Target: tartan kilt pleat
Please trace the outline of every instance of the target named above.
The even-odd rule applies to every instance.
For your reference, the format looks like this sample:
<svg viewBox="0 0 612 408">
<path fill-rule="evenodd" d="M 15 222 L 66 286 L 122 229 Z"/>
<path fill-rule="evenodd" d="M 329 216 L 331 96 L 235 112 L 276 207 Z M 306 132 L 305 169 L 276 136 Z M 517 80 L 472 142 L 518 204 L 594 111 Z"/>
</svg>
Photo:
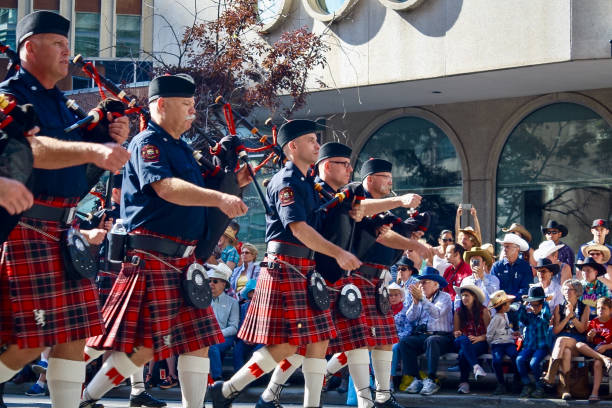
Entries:
<svg viewBox="0 0 612 408">
<path fill-rule="evenodd" d="M 99 309 L 97 291 L 92 281 L 87 279 L 71 280 L 66 278 L 64 262 L 62 258 L 60 243 L 33 230 L 18 225 L 10 234 L 2 249 L 2 257 L 0 261 L 0 344 L 16 344 L 21 348 L 29 348 L 42 347 L 80 340 L 103 333 L 103 325 Z M 22 222 L 37 228 L 54 237 L 60 238 L 65 230 L 58 222 L 45 221 L 23 217 Z"/>
<path fill-rule="evenodd" d="M 333 354 L 365 347 L 373 347 L 375 342 L 373 338 L 366 318 L 364 301 L 362 298 L 362 312 L 356 319 L 348 319 L 340 313 L 337 303 L 341 291 L 344 286 L 348 284 L 353 284 L 357 286 L 354 281 L 354 277 L 350 276 L 341 279 L 332 284 L 327 284 L 335 290 L 330 291 L 330 295 L 332 300 L 330 308 L 337 333 L 337 337 L 330 341 L 327 354 Z"/>
<path fill-rule="evenodd" d="M 320 311 L 311 307 L 308 299 L 306 279 L 282 263 L 278 263 L 278 268 L 271 269 L 265 266 L 261 268 L 253 298 L 244 321 L 237 336 L 246 342 L 266 345 L 288 343 L 295 345 L 305 345 L 331 339 L 337 335 L 331 317 L 330 310 Z M 314 261 L 306 259 L 279 255 L 278 259 L 293 265 L 305 276 L 314 268 Z M 266 257 L 263 262 L 272 261 Z"/>
<path fill-rule="evenodd" d="M 100 308 L 102 308 L 109 296 L 113 285 L 119 273 L 112 271 L 107 271 L 99 270 L 96 278 L 95 282 L 98 292 Z"/>
<path fill-rule="evenodd" d="M 128 260 L 137 255 L 143 261 L 138 265 L 124 263 L 102 311 L 106 331 L 104 335 L 94 337 L 88 340 L 87 345 L 97 349 L 110 349 L 130 353 L 137 345 L 154 349 L 154 360 L 161 360 L 171 356 L 191 352 L 215 344 L 222 343 L 224 339 L 212 308 L 198 309 L 186 304 L 183 298 L 181 286 L 184 271 L 195 261 L 195 257 L 175 258 L 154 254 L 159 258 L 183 272 L 176 271 L 149 255 L 128 250 Z"/>
</svg>

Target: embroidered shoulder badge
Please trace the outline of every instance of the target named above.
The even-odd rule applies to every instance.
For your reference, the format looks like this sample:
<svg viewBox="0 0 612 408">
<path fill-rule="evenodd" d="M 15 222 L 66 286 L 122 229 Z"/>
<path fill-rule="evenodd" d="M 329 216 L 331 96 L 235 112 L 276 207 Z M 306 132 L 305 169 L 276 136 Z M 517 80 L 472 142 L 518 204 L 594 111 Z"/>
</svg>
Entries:
<svg viewBox="0 0 612 408">
<path fill-rule="evenodd" d="M 286 187 L 282 189 L 281 189 L 279 193 L 279 197 L 281 206 L 287 206 L 292 204 L 295 202 L 294 197 L 294 192 L 292 188 L 290 187 Z"/>
<path fill-rule="evenodd" d="M 141 150 L 141 155 L 142 159 L 146 162 L 154 162 L 159 160 L 160 153 L 158 148 L 154 145 L 146 144 L 148 145 L 143 146 Z"/>
</svg>

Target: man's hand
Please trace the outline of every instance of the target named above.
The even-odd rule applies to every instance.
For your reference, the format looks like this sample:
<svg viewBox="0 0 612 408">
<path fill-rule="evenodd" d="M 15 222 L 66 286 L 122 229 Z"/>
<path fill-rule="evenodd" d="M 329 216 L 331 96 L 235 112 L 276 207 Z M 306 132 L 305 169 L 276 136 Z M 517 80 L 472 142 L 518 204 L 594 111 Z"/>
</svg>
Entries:
<svg viewBox="0 0 612 408">
<path fill-rule="evenodd" d="M 353 204 L 352 208 L 349 212 L 349 216 L 356 222 L 360 222 L 363 219 L 364 215 L 364 211 L 361 205 L 357 203 Z"/>
<path fill-rule="evenodd" d="M 236 176 L 237 182 L 240 188 L 242 188 L 253 182 L 253 178 L 251 177 L 246 165 L 242 165 L 236 173 L 235 172 Z"/>
<path fill-rule="evenodd" d="M 95 228 L 96 229 L 88 230 L 82 230 L 80 231 L 85 237 L 90 245 L 100 245 L 103 243 L 106 236 L 107 232 L 105 229 Z"/>
<path fill-rule="evenodd" d="M 587 337 L 589 338 L 593 338 L 596 334 L 596 331 L 593 329 L 592 329 L 587 333 Z"/>
<path fill-rule="evenodd" d="M 34 199 L 32 194 L 23 184 L 18 181 L 0 176 L 0 207 L 3 207 L 11 215 L 19 214 L 31 207 L 34 203 Z"/>
<path fill-rule="evenodd" d="M 409 287 L 409 290 L 413 298 L 413 302 L 418 303 L 422 298 L 423 294 L 420 286 L 415 284 L 411 284 Z"/>
<path fill-rule="evenodd" d="M 233 195 L 227 194 L 223 194 L 223 199 L 218 203 L 218 208 L 231 219 L 246 214 L 248 208 L 244 202 L 238 197 Z"/>
<path fill-rule="evenodd" d="M 343 269 L 349 271 L 355 270 L 359 268 L 362 264 L 360 260 L 354 255 L 348 251 L 342 250 L 338 254 L 335 258 L 339 266 Z"/>
<path fill-rule="evenodd" d="M 377 228 L 376 231 L 376 235 L 379 236 L 384 235 L 390 231 L 392 226 L 392 224 L 383 224 L 383 225 Z"/>
<path fill-rule="evenodd" d="M 115 118 L 112 116 L 111 112 L 107 112 L 107 118 L 110 123 L 108 127 L 109 135 L 115 142 L 119 144 L 123 144 L 127 139 L 129 135 L 129 120 L 127 116 L 123 116 Z"/>
<path fill-rule="evenodd" d="M 94 156 L 92 159 L 92 163 L 101 168 L 115 172 L 121 169 L 130 157 L 130 153 L 120 145 L 115 143 L 108 143 L 104 144 L 94 144 L 93 151 L 94 149 Z"/>
<path fill-rule="evenodd" d="M 399 197 L 399 198 L 401 202 L 401 207 L 408 208 L 416 208 L 420 206 L 422 198 L 420 195 L 416 194 L 405 194 Z"/>
</svg>

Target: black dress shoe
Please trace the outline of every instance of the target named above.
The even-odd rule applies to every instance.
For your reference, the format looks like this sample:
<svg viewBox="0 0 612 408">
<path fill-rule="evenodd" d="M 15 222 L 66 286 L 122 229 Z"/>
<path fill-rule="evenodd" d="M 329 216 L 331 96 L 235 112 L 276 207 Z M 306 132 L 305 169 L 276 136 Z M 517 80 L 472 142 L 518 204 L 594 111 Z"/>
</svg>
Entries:
<svg viewBox="0 0 612 408">
<path fill-rule="evenodd" d="M 384 402 L 381 403 L 377 402 L 374 403 L 374 407 L 377 408 L 405 408 L 404 406 L 398 403 L 392 393 L 390 397 L 390 398 Z"/>
<path fill-rule="evenodd" d="M 209 387 L 209 395 L 213 405 L 213 408 L 231 408 L 234 398 L 238 396 L 239 392 L 235 392 L 228 399 L 224 396 L 222 391 L 224 383 L 223 381 L 217 381 Z"/>
<path fill-rule="evenodd" d="M 157 399 L 147 392 L 143 390 L 143 392 L 135 396 L 133 394 L 130 398 L 130 407 L 165 407 L 167 404 L 163 401 Z"/>
</svg>

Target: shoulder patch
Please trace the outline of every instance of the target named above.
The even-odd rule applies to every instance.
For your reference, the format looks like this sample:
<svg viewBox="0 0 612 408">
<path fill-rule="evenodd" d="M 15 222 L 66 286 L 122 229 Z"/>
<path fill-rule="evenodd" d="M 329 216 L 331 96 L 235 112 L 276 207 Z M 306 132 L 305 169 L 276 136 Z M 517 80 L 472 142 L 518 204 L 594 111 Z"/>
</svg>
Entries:
<svg viewBox="0 0 612 408">
<path fill-rule="evenodd" d="M 142 147 L 141 151 L 141 155 L 142 159 L 146 162 L 154 162 L 159 160 L 160 153 L 158 147 L 154 145 L 148 144 Z"/>
<path fill-rule="evenodd" d="M 281 206 L 285 206 L 293 204 L 295 201 L 294 192 L 292 188 L 290 187 L 285 187 L 279 191 L 279 198 Z"/>
</svg>

